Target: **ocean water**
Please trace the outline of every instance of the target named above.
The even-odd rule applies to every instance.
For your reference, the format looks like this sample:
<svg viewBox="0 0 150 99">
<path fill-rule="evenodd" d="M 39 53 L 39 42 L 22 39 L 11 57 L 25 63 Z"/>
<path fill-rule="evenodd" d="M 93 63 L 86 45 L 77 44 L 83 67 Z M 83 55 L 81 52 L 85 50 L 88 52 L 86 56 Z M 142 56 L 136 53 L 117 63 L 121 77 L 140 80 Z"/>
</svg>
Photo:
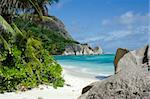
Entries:
<svg viewBox="0 0 150 99">
<path fill-rule="evenodd" d="M 115 58 L 114 54 L 104 54 L 102 55 L 90 55 L 74 56 L 54 56 L 57 62 L 65 68 L 71 70 L 73 71 L 71 72 L 82 73 L 87 74 L 95 76 L 108 76 L 114 74 L 114 64 L 113 66 L 114 56 Z"/>
</svg>

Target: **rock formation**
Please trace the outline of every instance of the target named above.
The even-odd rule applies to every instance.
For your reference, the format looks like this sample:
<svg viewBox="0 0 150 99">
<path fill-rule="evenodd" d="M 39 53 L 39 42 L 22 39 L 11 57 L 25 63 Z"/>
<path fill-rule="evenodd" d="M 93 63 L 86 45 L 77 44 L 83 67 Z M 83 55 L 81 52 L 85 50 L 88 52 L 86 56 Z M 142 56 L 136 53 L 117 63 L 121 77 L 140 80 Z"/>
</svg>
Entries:
<svg viewBox="0 0 150 99">
<path fill-rule="evenodd" d="M 119 68 L 117 64 L 118 64 L 118 62 L 125 54 L 129 52 L 129 50 L 120 48 L 118 48 L 116 54 L 114 61 L 115 71 L 115 75 L 119 70 L 121 68 Z"/>
<path fill-rule="evenodd" d="M 57 18 L 54 16 L 50 16 L 46 17 L 48 16 L 43 16 L 41 21 L 41 19 L 39 19 L 39 17 L 31 15 L 25 15 L 27 16 L 22 16 L 22 19 L 27 19 L 25 20 L 31 19 L 32 21 L 33 22 L 38 25 L 42 27 L 42 28 L 46 28 L 50 30 L 55 31 L 58 33 L 60 34 L 58 35 L 60 35 L 67 39 L 73 39 L 68 31 L 67 31 L 65 26 L 62 21 Z"/>
<path fill-rule="evenodd" d="M 104 53 L 103 52 L 101 48 L 99 47 L 92 48 L 87 44 L 70 44 L 68 45 L 67 45 L 63 54 L 64 55 L 96 55 Z"/>
<path fill-rule="evenodd" d="M 149 69 L 150 57 L 150 45 L 135 51 L 131 51 L 127 53 L 121 58 L 119 60 L 117 64 L 117 65 L 119 68 L 118 72 L 114 75 L 109 77 L 106 79 L 102 81 L 99 81 L 93 84 L 89 85 L 91 87 L 85 87 L 83 91 L 82 92 L 83 94 L 77 99 L 150 99 L 150 73 Z"/>
<path fill-rule="evenodd" d="M 68 31 L 67 31 L 65 26 L 62 21 L 57 18 L 54 16 L 48 16 L 50 17 L 46 17 L 45 20 L 41 21 L 37 21 L 39 25 L 40 24 L 41 26 L 45 26 L 43 27 L 56 31 L 65 38 L 68 39 L 73 39 Z"/>
<path fill-rule="evenodd" d="M 82 44 L 78 43 L 80 44 L 74 43 L 70 43 L 72 44 L 68 44 L 65 48 L 65 50 L 63 54 L 64 55 L 95 55 L 102 54 L 103 52 L 101 48 L 99 47 L 92 48 L 87 44 Z M 73 40 L 73 39 L 70 34 L 66 29 L 65 26 L 62 21 L 61 21 L 55 17 L 53 16 L 49 16 L 49 18 L 53 19 L 51 20 L 46 20 L 41 22 L 40 20 L 41 27 L 42 26 L 44 26 L 55 31 L 58 31 L 64 38 Z M 38 23 L 39 25 L 39 22 Z"/>
<path fill-rule="evenodd" d="M 53 33 L 56 33 L 62 36 L 63 40 L 64 39 L 69 41 L 65 43 L 67 43 L 66 45 L 64 44 L 66 46 L 60 46 L 65 48 L 61 48 L 65 50 L 64 51 L 63 54 L 61 53 L 63 52 L 58 53 L 54 53 L 57 55 L 61 55 L 59 54 L 66 55 L 93 55 L 102 54 L 103 52 L 101 48 L 99 47 L 92 48 L 87 44 L 81 44 L 77 41 L 74 40 L 71 36 L 69 32 L 67 31 L 65 26 L 62 21 L 57 18 L 54 16 L 43 16 L 42 18 L 42 22 L 37 16 L 33 16 L 27 15 L 28 16 L 23 16 L 24 19 L 32 19 L 32 22 L 45 29 L 48 29 L 52 31 L 56 31 Z"/>
</svg>

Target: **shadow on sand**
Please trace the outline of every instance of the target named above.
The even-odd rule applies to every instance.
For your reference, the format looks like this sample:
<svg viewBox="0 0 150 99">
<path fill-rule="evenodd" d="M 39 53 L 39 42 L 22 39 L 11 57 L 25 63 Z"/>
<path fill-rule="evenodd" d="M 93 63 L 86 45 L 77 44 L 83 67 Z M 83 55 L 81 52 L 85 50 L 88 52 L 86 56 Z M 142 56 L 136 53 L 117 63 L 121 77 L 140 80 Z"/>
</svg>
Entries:
<svg viewBox="0 0 150 99">
<path fill-rule="evenodd" d="M 107 78 L 111 76 L 95 76 L 96 79 L 102 80 Z"/>
</svg>

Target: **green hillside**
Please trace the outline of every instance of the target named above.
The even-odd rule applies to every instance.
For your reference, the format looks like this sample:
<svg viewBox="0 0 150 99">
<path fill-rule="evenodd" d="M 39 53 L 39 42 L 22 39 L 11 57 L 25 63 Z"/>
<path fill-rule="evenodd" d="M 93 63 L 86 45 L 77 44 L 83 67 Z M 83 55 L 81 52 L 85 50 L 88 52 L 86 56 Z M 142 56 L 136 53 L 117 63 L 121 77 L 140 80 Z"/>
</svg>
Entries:
<svg viewBox="0 0 150 99">
<path fill-rule="evenodd" d="M 46 48 L 52 56 L 53 55 L 58 55 L 62 54 L 65 49 L 65 47 L 67 44 L 74 43 L 79 43 L 75 41 L 74 41 L 69 34 L 70 33 L 63 35 L 64 32 L 63 31 L 67 32 L 64 28 L 60 28 L 57 26 L 54 25 L 57 24 L 63 24 L 58 21 L 56 21 L 56 18 L 51 16 L 48 17 L 44 16 L 43 16 L 41 21 L 37 16 L 24 15 L 19 17 L 18 17 L 15 19 L 15 23 L 18 27 L 20 30 L 25 30 L 31 33 L 30 34 L 30 35 L 40 38 L 40 39 L 43 43 L 44 48 Z M 29 19 L 33 18 L 33 20 L 31 20 Z M 51 26 L 52 28 L 49 27 Z"/>
</svg>

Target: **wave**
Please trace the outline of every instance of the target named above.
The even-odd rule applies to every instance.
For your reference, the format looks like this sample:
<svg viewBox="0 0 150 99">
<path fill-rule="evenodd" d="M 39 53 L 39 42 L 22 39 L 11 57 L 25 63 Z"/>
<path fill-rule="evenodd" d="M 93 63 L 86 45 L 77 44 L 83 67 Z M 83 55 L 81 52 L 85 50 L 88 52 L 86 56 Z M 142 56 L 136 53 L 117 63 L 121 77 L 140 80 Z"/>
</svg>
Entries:
<svg viewBox="0 0 150 99">
<path fill-rule="evenodd" d="M 60 64 L 67 70 L 72 74 L 76 74 L 87 75 L 94 77 L 98 76 L 102 77 L 112 75 L 114 72 L 114 68 L 113 63 L 114 55 L 97 55 L 95 56 L 57 56 L 56 59 L 59 64 Z"/>
<path fill-rule="evenodd" d="M 92 77 L 99 76 L 109 76 L 113 74 L 113 72 L 104 72 L 106 71 L 100 72 L 103 70 L 99 70 L 95 68 L 96 69 L 93 68 L 92 70 L 91 68 L 79 67 L 71 65 L 62 65 L 64 69 L 68 70 L 69 71 L 73 73 L 71 74 L 78 73 L 78 74 L 81 73 L 87 75 L 94 76 Z"/>
</svg>

